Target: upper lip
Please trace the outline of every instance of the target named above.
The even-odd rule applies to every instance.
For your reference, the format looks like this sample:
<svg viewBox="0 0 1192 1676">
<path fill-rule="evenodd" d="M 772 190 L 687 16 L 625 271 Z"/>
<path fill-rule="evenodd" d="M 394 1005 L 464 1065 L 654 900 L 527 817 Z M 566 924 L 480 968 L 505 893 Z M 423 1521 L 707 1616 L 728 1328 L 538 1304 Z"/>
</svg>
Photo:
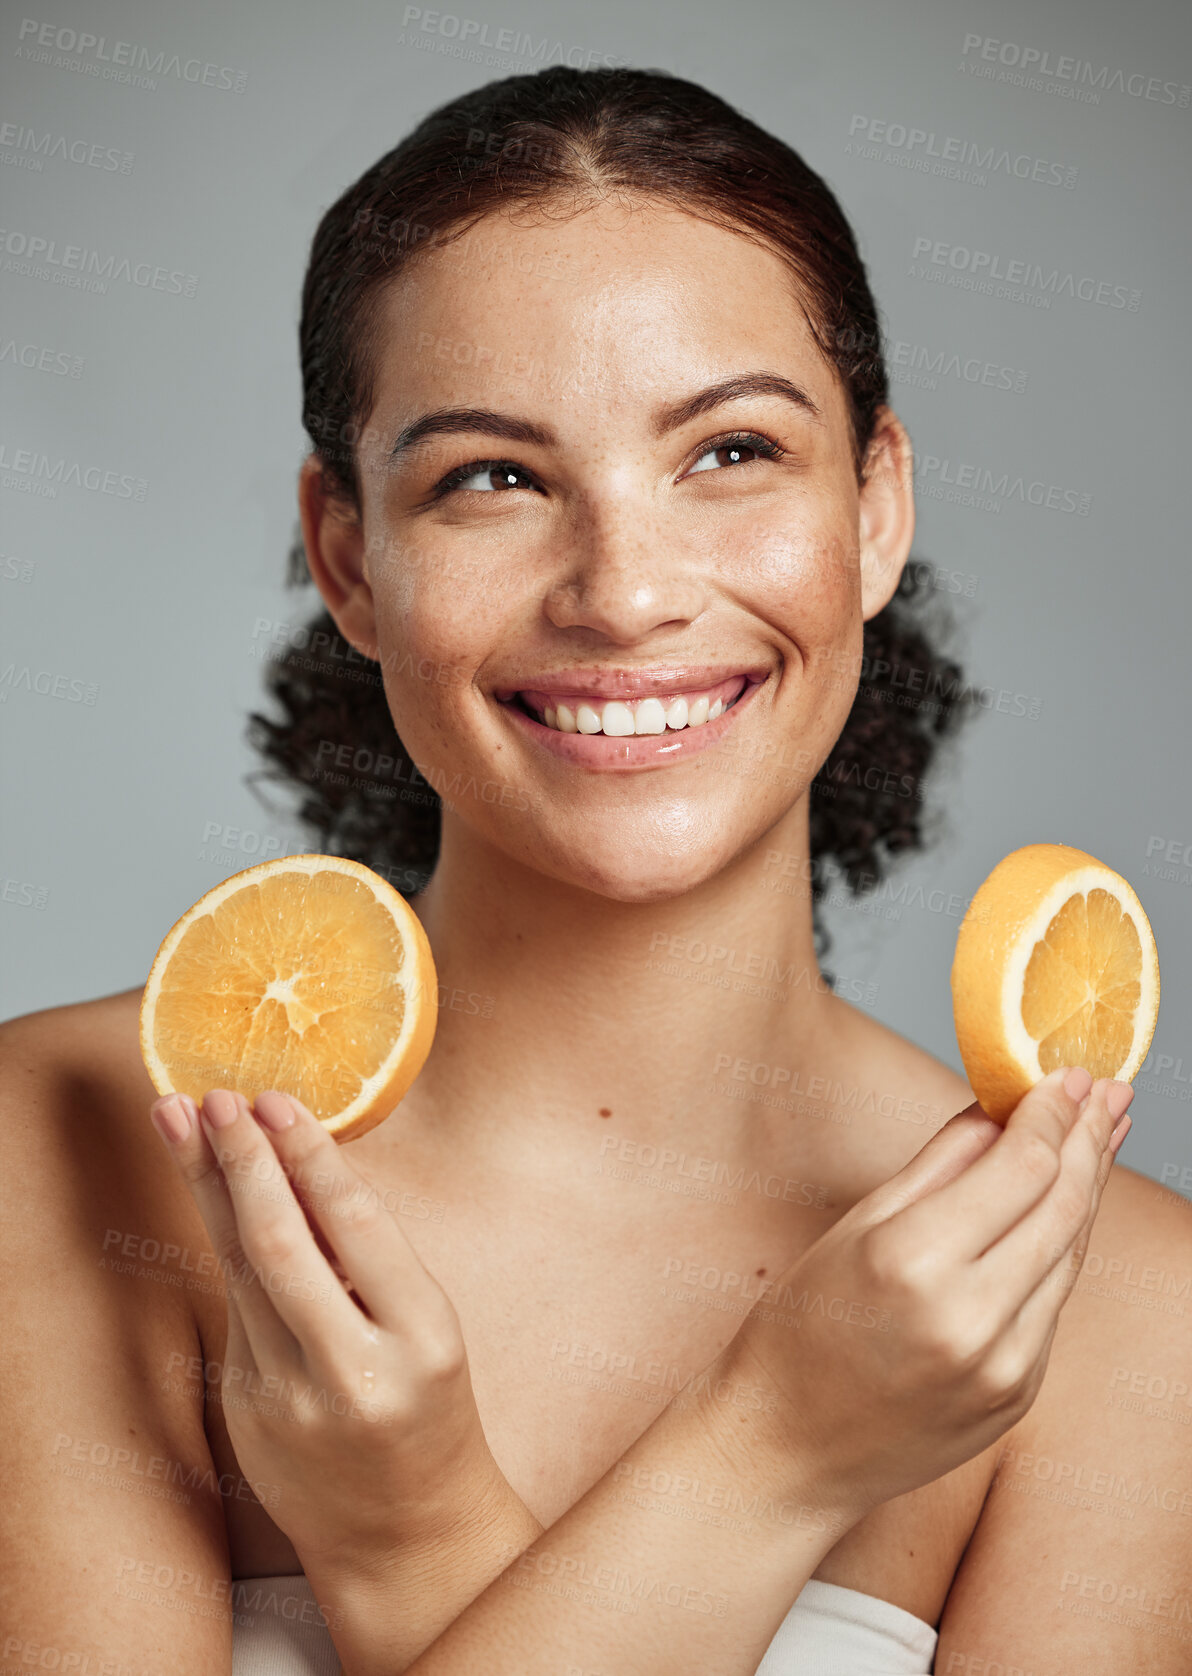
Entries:
<svg viewBox="0 0 1192 1676">
<path fill-rule="evenodd" d="M 513 684 L 504 684 L 494 690 L 494 696 L 503 703 L 526 691 L 593 698 L 605 701 L 626 701 L 703 689 L 742 675 L 751 681 L 762 681 L 769 672 L 766 666 L 720 663 L 715 665 L 669 665 L 643 669 L 608 669 L 574 668 L 530 676 Z"/>
</svg>

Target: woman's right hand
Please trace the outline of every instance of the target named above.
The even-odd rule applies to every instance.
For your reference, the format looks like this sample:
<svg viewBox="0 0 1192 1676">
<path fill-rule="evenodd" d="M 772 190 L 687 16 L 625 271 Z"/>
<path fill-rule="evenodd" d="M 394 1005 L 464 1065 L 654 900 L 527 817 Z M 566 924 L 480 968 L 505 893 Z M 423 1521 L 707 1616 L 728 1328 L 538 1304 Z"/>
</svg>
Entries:
<svg viewBox="0 0 1192 1676">
<path fill-rule="evenodd" d="M 904 1169 L 855 1205 L 775 1281 L 774 1290 L 752 1310 L 717 1366 L 738 1376 L 761 1378 L 777 1397 L 775 1442 L 811 1464 L 828 1503 L 853 1517 L 937 1478 L 987 1448 L 1029 1409 L 1042 1383 L 1059 1314 L 1081 1265 L 1115 1151 L 1129 1124 L 1120 1121 L 1133 1090 L 1064 1067 L 1037 1082 L 1001 1129 L 974 1103 L 943 1126 Z"/>
</svg>

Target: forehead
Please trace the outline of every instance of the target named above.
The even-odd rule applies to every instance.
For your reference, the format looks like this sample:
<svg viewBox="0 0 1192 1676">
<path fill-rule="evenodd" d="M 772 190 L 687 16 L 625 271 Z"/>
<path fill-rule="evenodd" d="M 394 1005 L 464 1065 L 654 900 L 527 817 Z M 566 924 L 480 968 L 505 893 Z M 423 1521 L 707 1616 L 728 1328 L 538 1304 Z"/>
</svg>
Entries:
<svg viewBox="0 0 1192 1676">
<path fill-rule="evenodd" d="M 816 346 L 790 267 L 774 251 L 747 236 L 671 206 L 624 198 L 574 212 L 534 207 L 485 216 L 456 241 L 422 250 L 385 289 L 380 300 L 376 407 L 415 407 L 428 400 L 477 401 L 479 390 L 541 382 L 629 403 L 650 393 L 672 394 L 730 373 L 763 368 L 784 372 L 808 388 L 825 411 L 844 410 L 837 381 Z"/>
</svg>

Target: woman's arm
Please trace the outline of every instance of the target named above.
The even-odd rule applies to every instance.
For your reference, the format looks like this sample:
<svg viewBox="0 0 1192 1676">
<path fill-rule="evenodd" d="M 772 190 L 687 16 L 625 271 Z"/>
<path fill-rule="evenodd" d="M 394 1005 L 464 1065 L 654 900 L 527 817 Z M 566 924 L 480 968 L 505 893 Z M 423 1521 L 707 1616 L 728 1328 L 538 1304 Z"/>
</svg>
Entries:
<svg viewBox="0 0 1192 1676">
<path fill-rule="evenodd" d="M 279 1515 L 308 1571 L 349 1620 L 333 1633 L 349 1676 L 408 1670 L 439 1676 L 476 1669 L 557 1676 L 560 1659 L 658 1673 L 706 1660 L 711 1634 L 723 1676 L 747 1676 L 824 1552 L 869 1508 L 929 1481 L 989 1446 L 1028 1409 L 1040 1384 L 1064 1291 L 1052 1283 L 1074 1250 L 1079 1262 L 1112 1158 L 1107 1085 L 1055 1072 L 1028 1094 L 1003 1132 L 973 1107 L 944 1127 L 905 1169 L 853 1208 L 786 1272 L 791 1294 L 841 1296 L 850 1306 L 840 1320 L 795 1304 L 792 1316 L 759 1305 L 683 1406 L 673 1404 L 598 1484 L 482 1592 L 418 1658 L 402 1625 L 409 1614 L 400 1530 L 442 1522 L 452 1497 L 450 1461 L 441 1451 L 468 1406 L 442 1293 L 373 1210 L 327 1216 L 356 1174 L 331 1147 L 318 1199 L 302 1186 L 303 1171 L 328 1143 L 307 1113 L 280 1144 L 286 1171 L 245 1108 L 182 1143 L 217 1250 L 243 1248 L 255 1269 L 316 1283 L 326 1262 L 286 1181 L 293 1181 L 358 1292 L 386 1322 L 367 1329 L 369 1363 L 387 1366 L 388 1427 L 249 1428 L 235 1446 L 289 1484 Z M 229 1288 L 229 1362 L 236 1316 L 243 1312 L 236 1355 L 266 1369 L 299 1350 L 346 1392 L 359 1386 L 361 1341 L 341 1293 L 320 1310 L 279 1302 L 306 1289 L 269 1286 L 283 1320 L 253 1285 Z M 767 1509 L 745 1532 L 666 1512 L 627 1493 L 654 1474 L 712 1485 L 717 1496 L 762 1497 Z M 429 1400 L 429 1369 L 447 1380 L 439 1410 Z M 383 1563 L 358 1567 L 350 1556 L 371 1544 Z M 211 1166 L 199 1164 L 198 1147 L 211 1146 Z M 393 1263 L 407 1266 L 395 1296 Z M 389 1518 L 398 1537 L 379 1541 Z M 463 1481 L 475 1482 L 465 1449 Z M 232 1189 L 221 1199 L 215 1173 Z"/>
<path fill-rule="evenodd" d="M 385 1626 L 404 1626 L 408 1605 L 406 1583 L 329 1574 L 323 1584 L 342 1622 L 352 1622 L 355 1647 L 340 1647 L 345 1676 L 464 1676 L 482 1670 L 489 1676 L 563 1676 L 563 1672 L 628 1672 L 662 1676 L 707 1669 L 721 1676 L 751 1676 L 800 1589 L 863 1509 L 834 1503 L 803 1452 L 775 1422 L 778 1404 L 754 1367 L 738 1362 L 730 1346 L 695 1384 L 694 1395 L 677 1396 L 601 1480 L 535 1542 L 508 1556 L 501 1572 L 412 1663 L 399 1653 Z"/>
<path fill-rule="evenodd" d="M 170 1284 L 178 1270 L 162 1259 L 162 1246 L 202 1226 L 166 1159 L 143 1147 L 143 1093 L 96 1069 L 112 1059 L 87 1004 L 18 1018 L 0 1026 L 0 1262 L 4 1291 L 3 1377 L 0 1381 L 0 1670 L 159 1671 L 166 1648 L 170 1671 L 197 1676 L 231 1670 L 231 1592 L 225 1521 L 218 1480 L 204 1434 L 201 1394 L 193 1399 L 163 1390 L 170 1367 L 200 1351 L 187 1293 Z"/>
</svg>

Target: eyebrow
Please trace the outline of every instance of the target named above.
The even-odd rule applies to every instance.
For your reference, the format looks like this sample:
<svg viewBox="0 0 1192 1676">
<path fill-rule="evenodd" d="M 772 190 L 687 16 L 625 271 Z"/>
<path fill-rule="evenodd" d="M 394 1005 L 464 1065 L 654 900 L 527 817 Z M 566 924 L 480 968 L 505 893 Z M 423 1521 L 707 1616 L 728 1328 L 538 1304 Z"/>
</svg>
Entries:
<svg viewBox="0 0 1192 1676">
<path fill-rule="evenodd" d="M 824 425 L 821 410 L 806 391 L 779 373 L 753 372 L 732 376 L 654 412 L 651 424 L 652 433 L 659 438 L 727 402 L 751 396 L 777 396 L 794 404 L 818 425 Z M 549 427 L 491 409 L 460 407 L 433 410 L 412 421 L 399 432 L 391 450 L 391 459 L 433 436 L 466 433 L 483 433 L 512 441 L 547 447 L 555 445 L 558 439 Z"/>
</svg>

